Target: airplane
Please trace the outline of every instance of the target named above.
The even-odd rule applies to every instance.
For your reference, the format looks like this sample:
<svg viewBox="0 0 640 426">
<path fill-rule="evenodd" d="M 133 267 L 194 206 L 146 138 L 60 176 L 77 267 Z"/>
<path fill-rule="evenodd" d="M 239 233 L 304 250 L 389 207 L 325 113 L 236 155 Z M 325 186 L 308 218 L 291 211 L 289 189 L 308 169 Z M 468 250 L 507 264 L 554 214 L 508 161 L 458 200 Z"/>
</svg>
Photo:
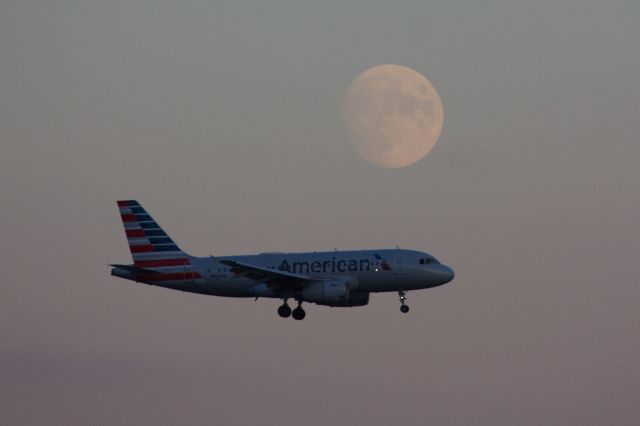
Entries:
<svg viewBox="0 0 640 426">
<path fill-rule="evenodd" d="M 406 295 L 407 291 L 437 287 L 452 281 L 454 277 L 454 271 L 426 252 L 396 248 L 392 249 L 284 253 L 276 252 L 253 255 L 194 257 L 181 250 L 178 246 L 138 202 L 134 200 L 124 200 L 117 203 L 133 260 L 133 264 L 112 264 L 111 275 L 128 280 L 165 288 L 207 295 L 248 298 L 274 298 L 283 300 L 276 313 L 283 318 L 292 317 L 296 320 L 304 320 L 306 313 L 302 306 L 303 302 L 332 307 L 351 307 L 364 306 L 369 303 L 370 293 L 387 292 L 398 292 L 401 313 L 409 312 Z M 289 299 L 296 301 L 298 306 L 292 309 L 288 304 Z"/>
</svg>

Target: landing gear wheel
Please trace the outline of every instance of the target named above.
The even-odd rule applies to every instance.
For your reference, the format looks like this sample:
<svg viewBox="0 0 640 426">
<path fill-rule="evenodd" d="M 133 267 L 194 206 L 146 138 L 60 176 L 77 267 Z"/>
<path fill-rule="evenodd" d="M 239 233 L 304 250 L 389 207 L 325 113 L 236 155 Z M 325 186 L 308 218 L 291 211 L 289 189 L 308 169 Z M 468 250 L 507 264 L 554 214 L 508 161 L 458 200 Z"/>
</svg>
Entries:
<svg viewBox="0 0 640 426">
<path fill-rule="evenodd" d="M 406 295 L 406 291 L 402 290 L 398 291 L 398 292 L 401 305 L 400 309 L 402 313 L 408 313 L 409 311 L 409 306 L 405 304 L 407 299 Z"/>
<path fill-rule="evenodd" d="M 283 318 L 288 318 L 290 315 L 291 317 L 292 312 L 291 308 L 285 303 L 278 308 L 278 315 Z"/>
<path fill-rule="evenodd" d="M 306 314 L 303 308 L 299 306 L 292 311 L 292 317 L 296 320 L 302 320 L 305 318 Z"/>
</svg>

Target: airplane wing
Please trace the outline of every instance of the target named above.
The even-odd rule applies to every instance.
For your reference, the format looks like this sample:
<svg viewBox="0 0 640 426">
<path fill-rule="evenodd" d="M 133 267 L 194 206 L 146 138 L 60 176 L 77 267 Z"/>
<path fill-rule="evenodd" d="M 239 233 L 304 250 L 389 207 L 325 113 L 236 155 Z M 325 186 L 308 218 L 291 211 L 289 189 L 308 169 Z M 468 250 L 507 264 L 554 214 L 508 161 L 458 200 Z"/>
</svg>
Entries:
<svg viewBox="0 0 640 426">
<path fill-rule="evenodd" d="M 245 277 L 265 283 L 271 287 L 288 284 L 290 285 L 301 284 L 309 282 L 319 281 L 318 280 L 305 275 L 292 273 L 284 271 L 270 269 L 255 265 L 239 262 L 232 260 L 219 260 L 218 262 L 230 267 L 232 272 L 239 276 Z"/>
</svg>

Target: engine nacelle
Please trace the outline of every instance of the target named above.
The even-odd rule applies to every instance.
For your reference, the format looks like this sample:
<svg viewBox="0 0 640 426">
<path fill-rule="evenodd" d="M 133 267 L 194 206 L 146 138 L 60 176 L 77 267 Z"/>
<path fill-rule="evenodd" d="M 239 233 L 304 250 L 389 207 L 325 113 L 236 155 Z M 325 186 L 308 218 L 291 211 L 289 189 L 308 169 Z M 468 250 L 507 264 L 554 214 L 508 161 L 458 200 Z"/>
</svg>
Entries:
<svg viewBox="0 0 640 426">
<path fill-rule="evenodd" d="M 334 307 L 349 307 L 364 306 L 369 303 L 369 299 L 370 293 L 350 293 L 349 297 L 345 302 L 329 303 L 326 304 L 322 303 L 317 303 L 319 304 Z"/>
<path fill-rule="evenodd" d="M 321 304 L 339 303 L 348 300 L 349 296 L 349 283 L 346 281 L 332 279 L 323 281 L 310 283 L 304 286 L 301 291 L 301 297 L 304 301 Z"/>
<path fill-rule="evenodd" d="M 363 306 L 368 304 L 369 300 L 369 293 L 356 293 L 351 291 L 356 289 L 358 285 L 357 281 L 352 278 L 345 278 L 343 279 L 330 279 L 320 282 L 310 283 L 303 288 L 300 293 L 302 300 L 322 305 L 336 307 L 342 307 Z"/>
</svg>

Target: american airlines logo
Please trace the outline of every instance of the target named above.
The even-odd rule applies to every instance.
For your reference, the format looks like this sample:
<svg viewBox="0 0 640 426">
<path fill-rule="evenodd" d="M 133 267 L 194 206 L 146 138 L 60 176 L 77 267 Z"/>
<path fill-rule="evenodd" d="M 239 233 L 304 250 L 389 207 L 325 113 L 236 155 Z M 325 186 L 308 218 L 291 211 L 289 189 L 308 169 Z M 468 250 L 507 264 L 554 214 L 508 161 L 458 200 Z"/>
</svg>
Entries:
<svg viewBox="0 0 640 426">
<path fill-rule="evenodd" d="M 382 269 L 386 271 L 391 270 L 390 266 L 389 265 L 380 255 L 376 253 L 375 256 L 375 258 L 379 261 L 382 268 Z"/>
</svg>

